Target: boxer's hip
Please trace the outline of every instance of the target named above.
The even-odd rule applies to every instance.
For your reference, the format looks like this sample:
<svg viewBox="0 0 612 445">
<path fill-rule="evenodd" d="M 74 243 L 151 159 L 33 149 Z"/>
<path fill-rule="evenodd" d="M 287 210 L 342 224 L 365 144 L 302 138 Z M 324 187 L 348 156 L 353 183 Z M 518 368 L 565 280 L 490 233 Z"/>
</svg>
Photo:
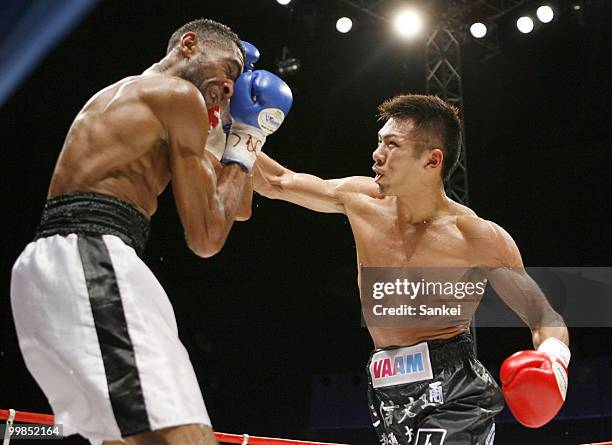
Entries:
<svg viewBox="0 0 612 445">
<path fill-rule="evenodd" d="M 129 203 L 111 196 L 94 193 L 70 193 L 47 199 L 35 238 L 38 239 L 55 235 L 65 236 L 72 234 L 88 236 L 113 235 L 119 238 L 126 244 L 134 249 L 141 257 L 150 232 L 150 221 L 133 206 Z"/>
<path fill-rule="evenodd" d="M 399 346 L 373 350 L 368 366 L 370 414 L 379 436 L 392 434 L 401 443 L 407 443 L 408 438 L 422 430 L 434 434 L 444 434 L 448 443 L 468 443 L 466 437 L 478 437 L 483 439 L 477 443 L 484 443 L 487 437 L 493 433 L 493 418 L 503 407 L 503 399 L 498 386 L 483 365 L 476 359 L 470 334 L 464 333 L 447 340 L 436 340 L 403 347 Z"/>
<path fill-rule="evenodd" d="M 92 207 L 90 197 L 58 206 L 71 214 L 59 215 L 56 205 L 48 206 L 36 240 L 28 244 L 14 264 L 11 281 L 11 302 L 19 343 L 26 365 L 46 395 L 58 422 L 63 424 L 66 435 L 76 432 L 88 438 L 116 439 L 146 431 L 190 423 L 210 423 L 189 357 L 179 338 L 172 306 L 163 288 L 129 243 L 143 246 L 146 238 L 135 232 L 137 221 L 125 222 L 130 216 L 128 208 L 123 214 L 111 201 L 95 206 L 95 218 L 84 210 Z M 104 199 L 93 198 L 98 205 Z"/>
<path fill-rule="evenodd" d="M 371 352 L 368 364 L 368 374 L 371 385 L 375 388 L 391 387 L 404 384 L 417 383 L 431 379 L 453 365 L 462 364 L 465 360 L 475 359 L 472 340 L 470 333 L 463 333 L 449 339 L 425 341 L 409 346 L 392 346 L 376 349 Z"/>
</svg>

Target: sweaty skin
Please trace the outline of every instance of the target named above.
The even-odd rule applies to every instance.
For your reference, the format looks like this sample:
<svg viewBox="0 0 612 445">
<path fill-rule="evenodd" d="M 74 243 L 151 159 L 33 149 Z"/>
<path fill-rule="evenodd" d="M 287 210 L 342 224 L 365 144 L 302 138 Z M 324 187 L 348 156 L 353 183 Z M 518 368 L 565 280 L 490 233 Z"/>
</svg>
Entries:
<svg viewBox="0 0 612 445">
<path fill-rule="evenodd" d="M 362 267 L 453 268 L 453 277 L 446 276 L 445 281 L 477 282 L 486 278 L 502 298 L 531 327 L 535 348 L 547 337 L 554 336 L 568 343 L 567 330 L 559 316 L 552 309 L 537 285 L 524 270 L 520 254 L 512 238 L 498 225 L 480 218 L 470 209 L 451 200 L 445 196 L 439 171 L 441 164 L 441 150 L 426 151 L 418 160 L 413 154 L 418 138 L 411 124 L 391 118 L 379 134 L 379 145 L 374 154 L 376 178 L 359 177 L 325 180 L 308 174 L 294 173 L 263 154 L 259 156 L 255 166 L 254 183 L 255 191 L 269 198 L 285 200 L 318 212 L 346 214 L 355 239 L 359 275 Z M 459 319 L 446 319 L 427 326 L 367 326 L 377 348 L 395 345 L 409 345 L 425 340 L 450 338 L 469 329 L 469 323 L 478 302 L 474 305 L 465 307 Z"/>
<path fill-rule="evenodd" d="M 242 55 L 234 44 L 232 49 L 208 48 L 204 57 L 195 33 L 187 33 L 178 48 L 140 75 L 126 78 L 100 91 L 87 102 L 70 127 L 51 180 L 48 197 L 74 192 L 93 192 L 113 196 L 131 203 L 150 219 L 157 209 L 157 198 L 172 179 L 174 196 L 189 247 L 198 255 L 205 257 L 216 254 L 223 244 L 234 220 L 250 217 L 249 186 L 245 187 L 248 177 L 237 164 L 222 166 L 205 148 L 209 125 L 207 110 L 233 95 L 233 82 L 242 70 Z M 182 72 L 187 72 L 191 81 L 180 78 Z"/>
<path fill-rule="evenodd" d="M 171 181 L 176 205 L 184 229 L 187 243 L 193 252 L 202 257 L 214 255 L 222 248 L 234 220 L 250 217 L 250 178 L 238 164 L 221 165 L 213 155 L 205 150 L 209 127 L 208 110 L 228 99 L 233 93 L 233 83 L 243 70 L 243 57 L 237 46 L 198 41 L 196 34 L 189 31 L 182 36 L 180 44 L 165 57 L 140 75 L 126 78 L 100 91 L 88 101 L 72 123 L 56 165 L 48 192 L 48 197 L 74 192 L 93 192 L 116 197 L 130 203 L 150 219 L 157 209 L 157 198 Z M 196 443 L 210 445 L 217 444 L 212 427 L 204 425 L 187 424 L 134 435 L 121 441 L 105 441 L 103 445 L 117 445 L 123 443 L 138 445 L 163 443 L 178 444 Z"/>
</svg>

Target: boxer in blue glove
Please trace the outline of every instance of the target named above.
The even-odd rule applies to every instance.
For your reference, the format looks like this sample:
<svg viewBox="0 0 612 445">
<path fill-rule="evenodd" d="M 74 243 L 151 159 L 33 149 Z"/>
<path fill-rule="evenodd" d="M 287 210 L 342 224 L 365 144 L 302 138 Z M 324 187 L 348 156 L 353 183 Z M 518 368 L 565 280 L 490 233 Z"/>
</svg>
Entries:
<svg viewBox="0 0 612 445">
<path fill-rule="evenodd" d="M 243 72 L 246 65 L 251 69 L 258 56 L 251 45 L 246 52 L 237 35 L 224 25 L 210 20 L 197 20 L 184 25 L 171 36 L 166 56 L 141 74 L 123 79 L 95 94 L 80 111 L 69 130 L 52 177 L 47 200 L 35 240 L 27 245 L 12 269 L 11 302 L 19 343 L 27 366 L 49 400 L 57 423 L 63 424 L 65 436 L 78 433 L 96 444 L 217 444 L 191 362 L 179 338 L 173 310 L 167 294 L 141 259 L 149 231 L 149 221 L 157 208 L 157 198 L 172 180 L 172 189 L 189 248 L 198 256 L 209 257 L 219 252 L 238 213 L 241 197 L 256 155 L 266 136 L 278 128 L 291 104 L 291 93 L 283 82 L 268 72 Z M 220 107 L 235 93 L 237 99 L 231 108 L 234 126 L 230 138 L 224 139 L 217 159 L 206 149 L 211 128 L 219 125 Z"/>
</svg>

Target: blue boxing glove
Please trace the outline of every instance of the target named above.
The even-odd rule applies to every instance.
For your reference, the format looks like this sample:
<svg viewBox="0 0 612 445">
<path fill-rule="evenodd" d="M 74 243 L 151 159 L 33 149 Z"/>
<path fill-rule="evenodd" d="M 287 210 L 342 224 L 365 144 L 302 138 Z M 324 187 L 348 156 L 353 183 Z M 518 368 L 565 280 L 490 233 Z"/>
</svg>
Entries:
<svg viewBox="0 0 612 445">
<path fill-rule="evenodd" d="M 245 41 L 240 41 L 245 50 L 245 58 L 244 71 L 246 72 L 253 71 L 255 63 L 259 60 L 260 56 L 260 52 L 255 46 L 250 43 Z"/>
<path fill-rule="evenodd" d="M 231 99 L 230 106 L 230 112 L 233 122 L 226 144 L 222 160 L 225 163 L 238 163 L 250 172 L 263 145 L 267 136 L 273 133 L 280 127 L 291 107 L 293 98 L 291 90 L 283 80 L 268 71 L 258 70 L 251 72 L 246 72 L 240 75 L 234 85 L 234 94 Z"/>
</svg>

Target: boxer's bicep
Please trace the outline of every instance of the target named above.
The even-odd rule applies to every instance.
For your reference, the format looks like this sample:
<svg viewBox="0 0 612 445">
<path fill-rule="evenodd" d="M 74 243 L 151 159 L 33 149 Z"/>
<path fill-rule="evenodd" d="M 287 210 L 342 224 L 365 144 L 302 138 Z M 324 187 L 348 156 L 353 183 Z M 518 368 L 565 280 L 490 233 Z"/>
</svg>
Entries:
<svg viewBox="0 0 612 445">
<path fill-rule="evenodd" d="M 504 302 L 532 329 L 539 327 L 553 319 L 557 319 L 558 315 L 552 308 L 545 295 L 537 284 L 525 270 L 519 250 L 511 236 L 499 226 L 494 225 L 494 235 L 491 240 L 490 248 L 494 258 L 490 261 L 490 265 L 485 268 L 485 273 L 492 287 Z"/>
<path fill-rule="evenodd" d="M 339 197 L 338 188 L 342 180 L 338 179 L 325 180 L 310 174 L 292 172 L 282 179 L 279 184 L 280 193 L 279 197 L 284 200 L 291 202 L 314 211 L 326 213 L 345 213 L 344 204 Z"/>
</svg>

